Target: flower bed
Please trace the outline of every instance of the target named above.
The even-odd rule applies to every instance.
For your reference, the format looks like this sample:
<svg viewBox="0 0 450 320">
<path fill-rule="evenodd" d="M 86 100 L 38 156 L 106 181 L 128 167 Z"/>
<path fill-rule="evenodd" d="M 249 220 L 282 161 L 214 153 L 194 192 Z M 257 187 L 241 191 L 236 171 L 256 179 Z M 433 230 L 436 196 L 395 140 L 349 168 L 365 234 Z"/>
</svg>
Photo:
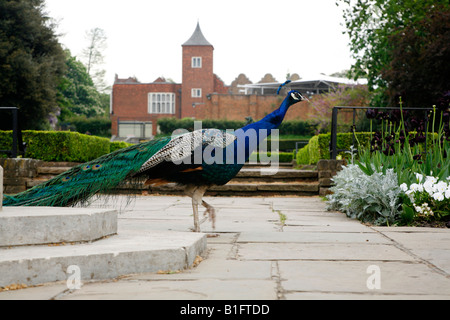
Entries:
<svg viewBox="0 0 450 320">
<path fill-rule="evenodd" d="M 327 196 L 328 208 L 344 212 L 350 217 L 378 225 L 414 225 L 426 223 L 427 225 L 450 226 L 450 121 L 449 102 L 441 109 L 435 108 L 422 119 L 414 117 L 406 117 L 400 105 L 400 109 L 396 111 L 396 123 L 393 116 L 384 112 L 380 118 L 382 131 L 373 133 L 370 147 L 363 145 L 358 145 L 358 153 L 355 160 L 336 175 L 333 180 L 335 184 L 330 190 L 334 193 Z M 371 111 L 366 114 L 372 119 L 376 118 L 375 112 Z M 450 99 L 450 92 L 446 98 Z"/>
</svg>

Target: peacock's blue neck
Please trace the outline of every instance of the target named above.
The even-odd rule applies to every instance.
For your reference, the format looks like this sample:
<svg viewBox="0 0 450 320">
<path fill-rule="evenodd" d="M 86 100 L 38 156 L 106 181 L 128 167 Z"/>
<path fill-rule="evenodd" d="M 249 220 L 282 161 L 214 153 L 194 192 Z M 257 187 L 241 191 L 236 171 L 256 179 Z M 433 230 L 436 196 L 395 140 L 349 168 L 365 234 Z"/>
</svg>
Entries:
<svg viewBox="0 0 450 320">
<path fill-rule="evenodd" d="M 261 141 L 270 136 L 272 129 L 277 129 L 281 124 L 285 116 L 287 111 L 292 104 L 292 101 L 289 94 L 284 100 L 278 109 L 269 114 L 259 121 L 250 124 L 236 131 L 235 134 L 237 138 L 235 142 L 235 156 L 238 161 L 239 159 L 239 153 L 245 152 L 245 161 L 247 161 L 252 153 L 257 149 Z"/>
</svg>

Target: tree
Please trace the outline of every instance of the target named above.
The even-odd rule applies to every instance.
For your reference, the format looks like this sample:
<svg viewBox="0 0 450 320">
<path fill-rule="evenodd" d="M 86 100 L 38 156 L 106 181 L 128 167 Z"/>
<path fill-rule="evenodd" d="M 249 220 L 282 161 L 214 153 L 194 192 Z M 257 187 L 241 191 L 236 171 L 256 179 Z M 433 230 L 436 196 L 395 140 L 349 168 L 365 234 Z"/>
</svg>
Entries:
<svg viewBox="0 0 450 320">
<path fill-rule="evenodd" d="M 430 15 L 436 6 L 442 6 L 442 8 L 450 8 L 448 0 L 376 0 L 337 0 L 336 4 L 345 6 L 344 13 L 345 24 L 350 40 L 350 48 L 355 62 L 351 71 L 356 78 L 362 75 L 368 78 L 369 89 L 375 93 L 372 100 L 372 106 L 384 106 L 389 103 L 387 91 L 390 81 L 383 76 L 383 71 L 388 70 L 396 54 L 394 51 L 396 44 L 391 42 L 394 40 L 393 35 L 399 34 L 407 27 L 416 26 Z"/>
<path fill-rule="evenodd" d="M 109 107 L 110 94 L 101 93 L 96 89 L 92 80 L 87 72 L 87 68 L 83 63 L 72 56 L 69 50 L 66 50 L 66 66 L 67 71 L 60 83 L 59 88 L 58 100 L 61 111 L 57 120 L 59 129 L 77 131 L 83 133 L 89 132 L 91 134 L 103 136 L 110 136 L 110 128 L 111 124 L 107 110 Z"/>
<path fill-rule="evenodd" d="M 20 116 L 19 121 L 23 129 L 38 129 L 49 128 L 49 115 L 57 111 L 57 89 L 60 79 L 64 72 L 65 66 L 64 61 L 66 57 L 54 31 L 55 26 L 51 19 L 44 13 L 44 0 L 9 0 L 0 2 L 0 105 L 18 107 Z M 0 118 L 0 129 L 9 129 L 11 125 L 9 117 L 2 116 Z"/>
<path fill-rule="evenodd" d="M 398 28 L 388 38 L 389 49 L 392 53 L 392 58 L 389 64 L 381 69 L 381 76 L 388 82 L 387 93 L 391 105 L 397 105 L 400 95 L 406 107 L 430 107 L 437 104 L 446 92 L 450 91 L 450 9 L 438 5 L 430 9 L 429 15 L 420 19 L 414 24 Z M 446 104 L 445 110 L 450 106 Z"/>
<path fill-rule="evenodd" d="M 105 70 L 100 67 L 104 63 L 104 59 L 103 52 L 107 46 L 107 38 L 106 34 L 104 30 L 100 28 L 94 28 L 86 32 L 86 38 L 88 42 L 88 46 L 83 50 L 82 55 L 84 61 L 86 66 L 88 75 L 92 78 L 97 89 L 102 92 L 108 88 L 104 80 Z"/>
<path fill-rule="evenodd" d="M 59 102 L 61 109 L 61 113 L 60 120 L 64 121 L 67 117 L 74 116 L 83 116 L 90 117 L 104 114 L 106 112 L 102 108 L 101 94 L 97 90 L 94 85 L 93 81 L 87 72 L 87 69 L 81 61 L 79 61 L 71 55 L 69 50 L 66 50 L 66 67 L 67 71 L 61 81 L 59 88 Z"/>
</svg>

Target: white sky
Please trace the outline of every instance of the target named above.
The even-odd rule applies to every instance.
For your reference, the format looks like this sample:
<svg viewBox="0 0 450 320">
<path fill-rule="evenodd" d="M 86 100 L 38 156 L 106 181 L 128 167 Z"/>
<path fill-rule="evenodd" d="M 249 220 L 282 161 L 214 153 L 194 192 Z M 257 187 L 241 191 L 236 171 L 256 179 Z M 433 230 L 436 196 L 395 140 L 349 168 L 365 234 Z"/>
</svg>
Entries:
<svg viewBox="0 0 450 320">
<path fill-rule="evenodd" d="M 109 85 L 113 83 L 115 73 L 121 78 L 135 76 L 142 82 L 152 82 L 161 75 L 180 83 L 182 74 L 182 44 L 190 38 L 198 21 L 205 37 L 214 47 L 214 72 L 228 85 L 242 72 L 255 84 L 267 73 L 271 73 L 278 81 L 284 81 L 287 73 L 298 73 L 303 79 L 322 73 L 329 74 L 349 68 L 352 62 L 348 45 L 348 36 L 341 33 L 344 29 L 341 9 L 335 5 L 335 0 L 230 0 L 224 1 L 208 0 L 46 0 L 46 12 L 59 23 L 60 42 L 77 57 L 87 45 L 85 32 L 96 27 L 105 29 L 108 47 L 104 52 L 105 60 L 106 80 Z"/>
</svg>

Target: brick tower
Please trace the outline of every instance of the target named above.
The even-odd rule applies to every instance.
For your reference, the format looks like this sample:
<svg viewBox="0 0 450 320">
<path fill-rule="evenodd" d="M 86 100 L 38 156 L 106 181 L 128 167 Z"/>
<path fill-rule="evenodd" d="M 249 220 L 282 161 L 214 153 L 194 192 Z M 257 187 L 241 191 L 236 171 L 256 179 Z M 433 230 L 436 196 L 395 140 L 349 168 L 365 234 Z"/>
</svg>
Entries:
<svg viewBox="0 0 450 320">
<path fill-rule="evenodd" d="M 213 55 L 214 47 L 207 41 L 202 32 L 198 23 L 194 32 L 190 38 L 182 46 L 182 95 L 181 118 L 194 116 L 195 112 L 194 108 L 198 105 L 204 104 L 208 94 L 214 93 Z"/>
</svg>

